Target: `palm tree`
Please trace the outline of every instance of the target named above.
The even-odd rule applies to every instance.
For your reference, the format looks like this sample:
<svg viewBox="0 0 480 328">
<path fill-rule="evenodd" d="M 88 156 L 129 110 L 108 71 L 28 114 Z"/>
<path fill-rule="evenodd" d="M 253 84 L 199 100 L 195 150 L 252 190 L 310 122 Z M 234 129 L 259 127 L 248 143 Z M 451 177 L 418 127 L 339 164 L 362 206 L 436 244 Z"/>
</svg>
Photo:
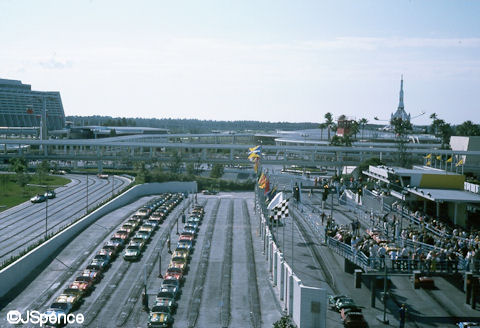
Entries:
<svg viewBox="0 0 480 328">
<path fill-rule="evenodd" d="M 326 123 L 321 123 L 320 122 L 319 127 L 321 131 L 321 135 L 320 138 L 322 141 L 323 137 L 323 130 L 326 126 Z"/>
<path fill-rule="evenodd" d="M 432 119 L 431 129 L 433 134 L 435 135 L 437 134 L 438 124 L 438 115 L 436 113 L 432 113 L 430 116 L 430 119 Z"/>
<path fill-rule="evenodd" d="M 359 131 L 359 122 L 353 120 L 351 123 L 350 130 L 350 132 L 348 136 L 354 135 L 355 140 L 357 139 L 357 135 Z"/>
<path fill-rule="evenodd" d="M 330 140 L 330 131 L 333 126 L 334 120 L 333 122 L 333 117 L 332 113 L 328 112 L 324 115 L 325 121 L 326 119 L 325 123 L 327 127 L 328 131 L 328 140 Z"/>
<path fill-rule="evenodd" d="M 365 118 L 361 118 L 358 123 L 362 126 L 362 131 L 361 136 L 363 140 L 364 133 L 364 130 L 365 126 L 368 122 L 369 121 Z"/>
</svg>

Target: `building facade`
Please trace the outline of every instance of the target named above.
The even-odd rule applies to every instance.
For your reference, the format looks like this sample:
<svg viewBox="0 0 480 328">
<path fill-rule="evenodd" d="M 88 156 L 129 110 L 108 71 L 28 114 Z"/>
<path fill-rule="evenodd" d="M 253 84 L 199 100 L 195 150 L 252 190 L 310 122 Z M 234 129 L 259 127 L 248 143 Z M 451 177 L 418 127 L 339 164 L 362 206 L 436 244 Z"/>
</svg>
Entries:
<svg viewBox="0 0 480 328">
<path fill-rule="evenodd" d="M 25 84 L 17 80 L 0 79 L 0 127 L 6 127 L 10 128 L 15 127 L 42 127 L 42 118 L 45 113 L 46 117 L 46 126 L 47 130 L 59 130 L 64 128 L 65 124 L 65 115 L 59 91 L 57 92 L 33 91 L 31 85 Z M 46 111 L 44 114 L 44 105 Z"/>
</svg>

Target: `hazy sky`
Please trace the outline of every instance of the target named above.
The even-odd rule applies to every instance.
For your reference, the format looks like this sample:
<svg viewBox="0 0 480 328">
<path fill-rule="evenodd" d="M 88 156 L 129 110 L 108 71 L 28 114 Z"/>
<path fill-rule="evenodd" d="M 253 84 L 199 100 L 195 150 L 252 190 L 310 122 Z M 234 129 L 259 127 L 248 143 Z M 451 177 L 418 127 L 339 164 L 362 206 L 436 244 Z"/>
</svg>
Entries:
<svg viewBox="0 0 480 328">
<path fill-rule="evenodd" d="M 401 73 L 405 80 L 405 108 L 413 116 L 423 111 L 428 113 L 414 121 L 419 124 L 429 123 L 432 111 L 448 122 L 460 123 L 468 119 L 480 124 L 480 1 L 472 0 L 409 0 L 333 0 L 329 1 L 271 0 L 124 1 L 116 0 L 0 0 L 0 78 L 17 79 L 32 85 L 35 90 L 60 90 L 66 115 L 107 115 L 111 116 L 232 120 L 302 121 L 321 122 L 326 111 L 373 121 L 374 116 L 387 119 L 397 106 Z"/>
</svg>

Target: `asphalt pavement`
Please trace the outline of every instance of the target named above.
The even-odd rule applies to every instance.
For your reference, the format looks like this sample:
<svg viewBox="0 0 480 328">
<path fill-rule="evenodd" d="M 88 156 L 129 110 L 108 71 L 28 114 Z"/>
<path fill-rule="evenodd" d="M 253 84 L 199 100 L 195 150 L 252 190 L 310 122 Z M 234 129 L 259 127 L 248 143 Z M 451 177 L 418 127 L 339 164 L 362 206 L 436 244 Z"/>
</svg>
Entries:
<svg viewBox="0 0 480 328">
<path fill-rule="evenodd" d="M 87 177 L 84 175 L 66 175 L 65 177 L 71 179 L 71 182 L 64 186 L 55 189 L 56 195 L 55 199 L 50 199 L 46 202 L 33 204 L 29 201 L 12 208 L 6 210 L 0 213 L 0 262 L 18 254 L 32 244 L 45 237 L 45 232 L 50 235 L 54 233 L 75 220 L 86 214 L 88 202 L 88 209 L 92 209 L 103 201 L 112 196 L 112 189 L 114 193 L 127 186 L 132 181 L 126 177 L 115 176 L 114 184 L 112 188 L 112 179 L 100 179 L 95 176 L 89 176 L 87 189 Z"/>
</svg>

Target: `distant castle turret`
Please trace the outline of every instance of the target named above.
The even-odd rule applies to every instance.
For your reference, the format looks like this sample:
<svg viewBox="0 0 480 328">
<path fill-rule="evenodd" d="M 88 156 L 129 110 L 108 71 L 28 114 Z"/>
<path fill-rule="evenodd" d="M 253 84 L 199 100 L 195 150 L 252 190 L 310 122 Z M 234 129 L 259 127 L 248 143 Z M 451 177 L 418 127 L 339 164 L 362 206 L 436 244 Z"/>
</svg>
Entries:
<svg viewBox="0 0 480 328">
<path fill-rule="evenodd" d="M 391 121 L 394 119 L 399 118 L 403 120 L 403 121 L 407 121 L 410 122 L 410 114 L 407 114 L 404 108 L 404 101 L 403 82 L 403 76 L 402 74 L 401 81 L 401 85 L 399 99 L 399 104 L 397 109 L 396 112 L 391 115 Z"/>
</svg>

